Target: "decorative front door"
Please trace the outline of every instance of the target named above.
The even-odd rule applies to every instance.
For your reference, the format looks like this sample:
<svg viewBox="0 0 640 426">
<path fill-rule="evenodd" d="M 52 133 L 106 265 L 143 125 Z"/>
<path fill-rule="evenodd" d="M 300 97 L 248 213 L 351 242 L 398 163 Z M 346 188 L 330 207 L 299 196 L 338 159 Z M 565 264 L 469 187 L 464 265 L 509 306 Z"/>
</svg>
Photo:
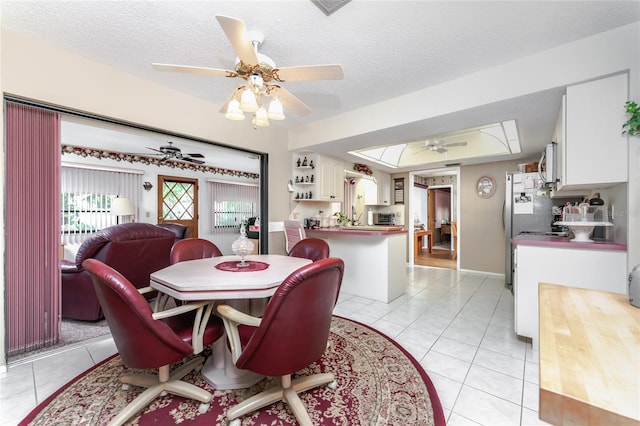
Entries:
<svg viewBox="0 0 640 426">
<path fill-rule="evenodd" d="M 158 223 L 175 223 L 183 225 L 187 227 L 186 238 L 198 238 L 198 180 L 190 178 L 177 177 L 158 175 Z"/>
</svg>

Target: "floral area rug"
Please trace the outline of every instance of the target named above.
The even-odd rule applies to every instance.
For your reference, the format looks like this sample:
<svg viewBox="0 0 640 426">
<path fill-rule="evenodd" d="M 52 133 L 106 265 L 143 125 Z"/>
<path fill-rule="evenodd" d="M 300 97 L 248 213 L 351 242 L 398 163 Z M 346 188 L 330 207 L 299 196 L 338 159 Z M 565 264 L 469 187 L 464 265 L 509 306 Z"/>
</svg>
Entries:
<svg viewBox="0 0 640 426">
<path fill-rule="evenodd" d="M 300 376 L 323 372 L 333 372 L 338 383 L 336 390 L 321 386 L 300 394 L 314 425 L 341 425 L 345 426 L 366 425 L 430 425 L 441 426 L 445 424 L 443 412 L 433 384 L 418 362 L 391 339 L 365 325 L 339 317 L 333 317 L 329 346 L 322 358 L 296 375 Z M 141 392 L 141 388 L 132 387 L 127 391 L 122 391 L 119 377 L 130 371 L 123 365 L 119 356 L 115 355 L 79 376 L 37 407 L 22 421 L 20 425 L 104 425 Z M 197 372 L 192 372 L 183 379 L 211 392 L 214 396 L 209 410 L 202 414 L 198 413 L 198 402 L 171 395 L 158 398 L 127 423 L 131 425 L 224 425 L 228 423 L 225 416 L 226 409 L 274 384 L 273 379 L 268 378 L 247 389 L 219 391 L 207 384 Z M 297 425 L 295 418 L 285 404 L 279 402 L 242 417 L 242 425 Z"/>
</svg>

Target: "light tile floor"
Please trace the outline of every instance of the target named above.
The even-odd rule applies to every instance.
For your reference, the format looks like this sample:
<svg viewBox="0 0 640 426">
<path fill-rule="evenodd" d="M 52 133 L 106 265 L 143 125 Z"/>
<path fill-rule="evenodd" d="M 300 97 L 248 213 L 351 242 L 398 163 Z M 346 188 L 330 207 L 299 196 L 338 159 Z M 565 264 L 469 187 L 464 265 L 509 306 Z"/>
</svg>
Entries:
<svg viewBox="0 0 640 426">
<path fill-rule="evenodd" d="M 513 331 L 514 303 L 512 293 L 504 288 L 504 280 L 490 275 L 426 267 L 407 267 L 407 287 L 404 295 L 390 303 L 383 303 L 342 293 L 335 309 L 335 314 L 362 322 L 379 330 L 403 345 L 420 363 L 433 381 L 444 409 L 448 426 L 464 425 L 537 425 L 546 424 L 538 419 L 538 354 L 525 342 L 517 338 Z M 15 425 L 34 407 L 75 376 L 114 353 L 116 349 L 111 338 L 99 338 L 82 344 L 32 359 L 27 358 L 9 366 L 8 372 L 0 375 L 0 426 Z"/>
</svg>

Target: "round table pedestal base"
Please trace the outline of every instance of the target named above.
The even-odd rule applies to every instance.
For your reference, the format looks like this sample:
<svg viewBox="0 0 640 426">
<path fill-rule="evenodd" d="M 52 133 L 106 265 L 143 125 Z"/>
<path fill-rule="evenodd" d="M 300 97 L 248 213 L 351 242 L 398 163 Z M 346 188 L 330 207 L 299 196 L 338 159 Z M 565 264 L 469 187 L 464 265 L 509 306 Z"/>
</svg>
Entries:
<svg viewBox="0 0 640 426">
<path fill-rule="evenodd" d="M 261 381 L 265 376 L 257 374 L 247 370 L 238 369 L 233 362 L 231 353 L 227 347 L 226 337 L 223 337 L 212 345 L 212 355 L 207 359 L 202 368 L 201 373 L 205 381 L 218 390 L 226 390 L 247 388 Z"/>
</svg>

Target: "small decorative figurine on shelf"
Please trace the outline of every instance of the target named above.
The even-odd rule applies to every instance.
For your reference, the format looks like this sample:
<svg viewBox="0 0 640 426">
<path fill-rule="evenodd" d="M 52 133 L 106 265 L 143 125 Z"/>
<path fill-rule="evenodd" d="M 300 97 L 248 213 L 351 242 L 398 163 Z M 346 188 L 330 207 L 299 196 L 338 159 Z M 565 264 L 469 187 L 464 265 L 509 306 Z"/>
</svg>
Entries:
<svg viewBox="0 0 640 426">
<path fill-rule="evenodd" d="M 313 170 L 314 168 L 314 164 L 312 159 L 310 162 L 310 166 Z"/>
<path fill-rule="evenodd" d="M 298 158 L 296 163 L 297 167 L 300 167 L 301 165 L 301 160 L 302 159 Z"/>
<path fill-rule="evenodd" d="M 303 166 L 301 167 L 306 167 L 308 164 L 307 157 L 305 156 L 303 160 L 301 165 Z"/>
<path fill-rule="evenodd" d="M 311 183 L 314 183 L 314 175 L 311 175 L 310 180 Z"/>
</svg>

